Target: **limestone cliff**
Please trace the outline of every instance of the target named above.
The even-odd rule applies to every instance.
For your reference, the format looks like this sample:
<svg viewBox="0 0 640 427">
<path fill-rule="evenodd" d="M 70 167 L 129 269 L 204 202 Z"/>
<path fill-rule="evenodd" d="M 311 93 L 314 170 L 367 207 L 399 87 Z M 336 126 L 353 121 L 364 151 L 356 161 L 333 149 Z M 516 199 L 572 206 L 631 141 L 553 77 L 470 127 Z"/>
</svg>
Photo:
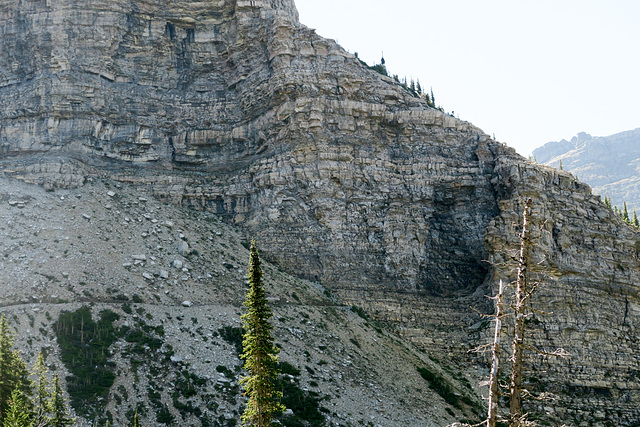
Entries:
<svg viewBox="0 0 640 427">
<path fill-rule="evenodd" d="M 469 358 L 465 351 L 483 341 L 486 331 L 470 306 L 488 310 L 486 298 L 498 278 L 509 272 L 486 261 L 500 260 L 510 245 L 521 195 L 534 196 L 538 207 L 546 259 L 554 279 L 535 303 L 556 313 L 541 320 L 535 334 L 542 345 L 564 346 L 574 356 L 564 361 L 545 361 L 549 376 L 538 380 L 559 392 L 559 401 L 540 410 L 549 418 L 577 423 L 603 419 L 622 426 L 640 422 L 637 340 L 633 325 L 638 322 L 638 236 L 612 215 L 590 189 L 567 174 L 532 164 L 472 125 L 431 108 L 389 78 L 372 71 L 331 40 L 325 40 L 298 22 L 293 1 L 146 2 L 141 0 L 77 3 L 66 0 L 15 2 L 0 0 L 0 25 L 4 49 L 0 53 L 0 168 L 8 175 L 51 188 L 81 186 L 87 177 L 107 177 L 145 187 L 158 197 L 180 205 L 214 212 L 265 244 L 265 255 L 284 269 L 325 285 L 345 303 L 362 306 L 424 348 L 462 362 Z M 597 418 L 589 411 L 599 408 Z"/>
</svg>

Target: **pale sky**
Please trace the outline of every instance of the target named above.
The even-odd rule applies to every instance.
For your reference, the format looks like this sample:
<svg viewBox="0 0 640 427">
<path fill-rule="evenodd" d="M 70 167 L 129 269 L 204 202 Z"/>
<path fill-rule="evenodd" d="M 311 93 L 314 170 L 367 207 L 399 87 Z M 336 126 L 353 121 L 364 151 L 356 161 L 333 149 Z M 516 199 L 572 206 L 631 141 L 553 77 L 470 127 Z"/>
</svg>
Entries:
<svg viewBox="0 0 640 427">
<path fill-rule="evenodd" d="M 316 29 L 319 35 L 337 40 L 339 44 L 371 65 L 379 62 L 383 51 L 389 73 L 420 80 L 422 87 L 433 88 L 437 104 L 464 120 L 469 121 L 526 156 L 546 142 L 567 139 L 583 131 L 595 136 L 604 136 L 640 127 L 640 0 L 376 0 L 295 0 L 303 24 Z"/>
</svg>

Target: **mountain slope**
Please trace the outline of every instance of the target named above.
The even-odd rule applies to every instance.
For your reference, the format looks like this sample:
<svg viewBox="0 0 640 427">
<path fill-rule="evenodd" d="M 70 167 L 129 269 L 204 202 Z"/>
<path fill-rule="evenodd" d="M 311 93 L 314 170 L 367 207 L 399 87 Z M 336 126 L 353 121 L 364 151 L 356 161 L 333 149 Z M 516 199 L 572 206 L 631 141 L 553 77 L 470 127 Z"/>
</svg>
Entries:
<svg viewBox="0 0 640 427">
<path fill-rule="evenodd" d="M 615 206 L 622 206 L 625 201 L 629 208 L 640 209 L 640 176 L 639 172 L 640 154 L 640 128 L 605 137 L 593 137 L 585 133 L 581 133 L 570 141 L 550 142 L 532 152 L 537 161 L 552 166 L 558 167 L 561 161 L 563 169 L 575 174 L 591 185 L 597 194 L 609 196 Z"/>
<path fill-rule="evenodd" d="M 51 192 L 4 178 L 0 179 L 3 271 L 0 284 L 3 290 L 2 309 L 18 332 L 17 343 L 30 364 L 42 348 L 51 367 L 68 375 L 71 370 L 64 360 L 60 320 L 86 306 L 96 323 L 104 311 L 115 313 L 114 343 L 105 350 L 115 367 L 115 381 L 104 398 L 93 403 L 91 408 L 75 406 L 76 413 L 89 417 L 85 425 L 94 419 L 111 419 L 112 425 L 127 425 L 136 409 L 146 425 L 232 425 L 239 417 L 243 402 L 238 385 L 241 362 L 230 334 L 239 327 L 244 296 L 248 253 L 237 230 L 225 225 L 211 215 L 188 211 L 158 202 L 147 194 L 106 180 L 87 184 L 80 189 Z M 443 425 L 467 415 L 443 401 L 418 374 L 417 367 L 425 368 L 448 380 L 454 388 L 476 400 L 465 375 L 440 365 L 344 306 L 338 305 L 319 285 L 297 279 L 265 263 L 265 280 L 274 310 L 275 336 L 282 348 L 281 359 L 300 369 L 298 386 L 318 394 L 324 417 L 340 425 L 364 425 L 371 421 L 378 425 Z"/>
<path fill-rule="evenodd" d="M 0 25 L 4 49 L 0 53 L 0 169 L 6 176 L 59 192 L 84 191 L 99 179 L 117 183 L 133 194 L 168 203 L 177 215 L 211 215 L 238 227 L 238 235 L 257 238 L 265 258 L 292 275 L 321 285 L 335 297 L 333 304 L 362 307 L 365 314 L 437 359 L 463 365 L 480 380 L 486 370 L 485 358 L 467 352 L 488 340 L 488 325 L 472 308 L 489 313 L 497 279 L 512 277 L 511 268 L 500 263 L 514 246 L 513 226 L 518 223 L 521 197 L 534 197 L 541 238 L 536 257 L 550 270 L 549 284 L 535 299 L 536 307 L 555 313 L 531 323 L 531 335 L 540 347 L 564 347 L 576 357 L 530 364 L 533 391 L 552 390 L 558 395 L 554 404 L 528 403 L 528 409 L 549 422 L 611 422 L 621 426 L 640 423 L 636 324 L 640 315 L 638 235 L 615 216 L 590 189 L 569 174 L 529 162 L 472 125 L 434 109 L 392 79 L 374 72 L 331 40 L 324 39 L 299 23 L 291 1 L 231 1 L 185 3 L 133 0 L 110 2 L 90 0 L 79 9 L 69 0 L 17 3 L 0 0 Z M 199 283 L 212 273 L 202 266 L 194 281 L 183 289 L 181 274 L 168 294 L 148 295 L 162 304 L 208 297 Z M 71 288 L 108 275 L 86 259 L 79 258 L 68 270 Z M 157 276 L 131 261 L 137 280 L 122 275 L 123 292 L 136 293 Z M 143 231 L 156 259 L 168 243 L 157 242 L 158 225 Z M 40 291 L 50 299 L 52 294 L 75 301 L 80 296 L 58 285 Z M 220 285 L 210 298 L 238 303 L 238 293 Z M 113 208 L 100 207 L 79 222 L 115 215 Z M 328 329 L 349 333 L 354 316 Z M 446 425 L 445 419 L 414 416 L 418 422 Z M 201 248 L 192 240 L 200 255 L 223 250 L 216 246 Z M 396 413 L 380 424 L 409 422 Z M 87 230 L 108 237 L 113 227 Z M 134 246 L 120 256 L 131 257 L 141 252 Z M 118 275 L 122 257 L 108 269 Z M 9 289 L 17 300 L 31 294 Z M 94 256 L 114 248 L 99 244 Z M 129 237 L 110 245 L 129 247 Z M 131 204 L 143 224 L 143 211 Z"/>
</svg>

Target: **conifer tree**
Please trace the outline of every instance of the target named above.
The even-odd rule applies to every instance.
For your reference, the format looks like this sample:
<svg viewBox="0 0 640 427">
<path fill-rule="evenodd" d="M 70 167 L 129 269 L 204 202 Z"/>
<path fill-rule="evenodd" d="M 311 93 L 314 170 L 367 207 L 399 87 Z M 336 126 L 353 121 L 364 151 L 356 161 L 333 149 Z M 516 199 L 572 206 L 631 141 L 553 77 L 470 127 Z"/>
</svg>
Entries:
<svg viewBox="0 0 640 427">
<path fill-rule="evenodd" d="M 630 223 L 630 220 L 627 208 L 626 202 L 623 202 L 623 208 L 622 217 L 625 222 Z"/>
<path fill-rule="evenodd" d="M 640 222 L 637 215 L 635 208 L 634 207 L 633 216 L 633 225 L 638 228 L 640 228 Z"/>
<path fill-rule="evenodd" d="M 63 392 L 60 386 L 59 377 L 57 373 L 53 376 L 51 395 L 49 406 L 52 414 L 50 421 L 49 426 L 58 427 L 63 427 L 71 425 L 74 423 L 74 419 L 70 415 L 66 400 L 64 397 Z"/>
<path fill-rule="evenodd" d="M 4 422 L 5 415 L 9 406 L 10 397 L 15 389 L 23 396 L 30 396 L 32 391 L 32 386 L 27 368 L 18 351 L 13 349 L 14 340 L 4 313 L 0 318 L 0 421 Z M 26 399 L 24 404 L 31 404 L 30 400 Z"/>
<path fill-rule="evenodd" d="M 139 416 L 137 411 L 136 410 L 135 414 L 132 427 L 140 427 Z"/>
<path fill-rule="evenodd" d="M 17 386 L 12 392 L 7 404 L 7 409 L 2 426 L 5 427 L 33 427 L 34 425 L 32 413 L 30 409 L 29 399 L 22 395 Z"/>
<path fill-rule="evenodd" d="M 44 358 L 41 352 L 40 352 L 33 368 L 33 373 L 36 377 L 35 388 L 35 394 L 33 402 L 35 407 L 35 425 L 46 425 L 49 419 L 48 414 L 51 410 L 50 401 L 51 393 L 49 390 L 49 385 L 46 376 L 47 369 L 44 362 Z"/>
<path fill-rule="evenodd" d="M 257 249 L 253 240 L 250 249 L 250 261 L 248 274 L 249 288 L 244 304 L 247 311 L 241 316 L 244 330 L 243 335 L 243 352 L 241 356 L 245 361 L 244 367 L 250 374 L 240 380 L 248 400 L 242 417 L 243 425 L 255 427 L 266 427 L 272 425 L 272 421 L 276 416 L 284 411 L 285 407 L 280 402 L 283 393 L 278 391 L 275 384 L 278 376 L 278 349 L 274 344 L 274 340 L 271 333 L 272 327 L 269 320 L 272 316 L 272 312 L 267 303 L 266 295 L 262 279 L 263 275 Z"/>
</svg>

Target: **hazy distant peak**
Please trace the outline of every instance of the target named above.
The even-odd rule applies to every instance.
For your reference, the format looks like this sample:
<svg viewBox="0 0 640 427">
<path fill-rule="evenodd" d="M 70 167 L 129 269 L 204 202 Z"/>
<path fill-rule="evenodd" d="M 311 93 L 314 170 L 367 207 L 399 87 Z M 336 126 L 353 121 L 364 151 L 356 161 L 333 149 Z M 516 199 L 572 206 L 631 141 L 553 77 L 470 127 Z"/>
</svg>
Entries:
<svg viewBox="0 0 640 427">
<path fill-rule="evenodd" d="M 578 175 L 580 179 L 591 185 L 597 194 L 607 194 L 615 205 L 621 206 L 625 201 L 629 207 L 640 207 L 640 128 L 608 136 L 594 137 L 584 132 L 579 133 L 569 141 L 564 140 L 560 141 L 550 142 L 532 152 L 536 161 L 554 167 L 559 167 L 561 161 L 563 169 Z"/>
<path fill-rule="evenodd" d="M 594 138 L 589 134 L 585 132 L 579 132 L 578 134 L 571 139 L 571 143 L 575 145 L 576 147 L 581 143 L 586 142 Z"/>
</svg>

